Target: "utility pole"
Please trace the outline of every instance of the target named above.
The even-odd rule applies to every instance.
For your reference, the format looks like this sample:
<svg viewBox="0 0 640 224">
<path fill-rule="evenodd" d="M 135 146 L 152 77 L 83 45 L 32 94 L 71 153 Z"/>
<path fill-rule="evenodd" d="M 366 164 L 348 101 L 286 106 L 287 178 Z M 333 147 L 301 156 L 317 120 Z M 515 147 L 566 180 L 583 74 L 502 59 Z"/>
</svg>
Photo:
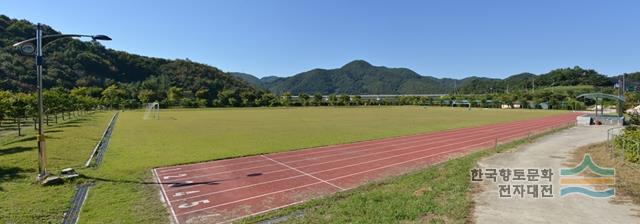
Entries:
<svg viewBox="0 0 640 224">
<path fill-rule="evenodd" d="M 624 88 L 624 76 L 622 75 L 621 74 L 618 78 L 618 84 L 619 82 L 618 89 L 618 93 L 620 98 L 623 98 L 625 89 Z M 619 100 L 616 101 L 618 101 L 617 108 L 617 113 L 619 117 L 622 117 L 623 115 L 623 109 L 624 105 L 623 101 Z"/>
<path fill-rule="evenodd" d="M 31 56 L 35 55 L 36 62 L 37 84 L 37 106 L 38 104 L 37 112 L 38 132 L 37 136 L 38 156 L 38 172 L 37 181 L 44 181 L 48 177 L 46 166 L 47 166 L 45 136 L 43 126 L 43 83 L 43 62 L 44 64 L 43 47 L 48 43 L 60 38 L 79 37 L 90 37 L 94 40 L 112 40 L 108 36 L 102 35 L 96 35 L 64 34 L 59 34 L 43 36 L 43 24 L 38 23 L 36 27 L 36 37 L 13 44 L 13 47 L 19 47 L 22 54 Z M 43 44 L 43 40 L 47 40 L 47 42 Z"/>
<path fill-rule="evenodd" d="M 535 93 L 535 78 L 533 78 L 532 81 L 532 93 Z"/>
<path fill-rule="evenodd" d="M 39 164 L 37 180 L 41 181 L 45 179 L 47 175 L 46 166 L 46 158 L 45 137 L 43 127 L 43 87 L 42 78 L 43 63 L 42 40 L 42 25 L 38 22 L 36 32 L 36 54 L 37 76 L 38 94 L 37 92 L 38 100 L 38 134 L 37 139 Z"/>
</svg>

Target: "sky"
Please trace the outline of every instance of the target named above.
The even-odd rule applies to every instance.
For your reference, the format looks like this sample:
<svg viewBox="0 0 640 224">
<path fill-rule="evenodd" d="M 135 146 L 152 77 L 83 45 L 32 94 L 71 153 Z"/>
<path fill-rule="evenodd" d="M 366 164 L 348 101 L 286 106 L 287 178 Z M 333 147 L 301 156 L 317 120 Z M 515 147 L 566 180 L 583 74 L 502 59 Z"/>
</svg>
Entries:
<svg viewBox="0 0 640 224">
<path fill-rule="evenodd" d="M 227 1 L 205 0 L 131 0 L 77 1 L 67 0 L 47 1 L 1 0 L 0 13 L 10 17 L 48 24 L 62 33 L 107 34 L 114 40 L 103 43 L 106 47 L 142 55 L 173 59 L 188 59 L 217 67 L 225 71 L 244 72 L 260 77 L 273 75 L 289 76 L 315 68 L 337 68 L 353 60 L 361 59 L 380 66 L 409 68 L 424 76 L 460 78 L 474 75 L 501 78 L 523 72 L 544 73 L 557 68 L 579 66 L 596 70 L 609 76 L 629 72 L 640 71 L 640 1 L 552 0 L 519 1 L 475 0 L 464 1 L 408 0 L 383 1 L 371 0 L 231 0 Z"/>
</svg>

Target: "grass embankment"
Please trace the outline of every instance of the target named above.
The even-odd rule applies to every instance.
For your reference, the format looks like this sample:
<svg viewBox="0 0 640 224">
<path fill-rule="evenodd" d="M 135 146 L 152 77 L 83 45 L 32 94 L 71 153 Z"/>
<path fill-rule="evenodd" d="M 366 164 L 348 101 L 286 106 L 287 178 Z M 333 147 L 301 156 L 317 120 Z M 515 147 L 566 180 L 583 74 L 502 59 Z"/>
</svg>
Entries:
<svg viewBox="0 0 640 224">
<path fill-rule="evenodd" d="M 81 214 L 80 223 L 151 223 L 168 222 L 168 213 L 159 200 L 158 189 L 152 183 L 150 169 L 156 167 L 296 149 L 427 132 L 527 119 L 564 113 L 560 111 L 507 110 L 477 109 L 434 107 L 428 108 L 407 106 L 408 107 L 298 108 L 260 108 L 181 110 L 162 110 L 159 120 L 142 120 L 143 112 L 135 112 L 129 111 L 121 113 L 101 168 L 84 173 L 96 179 L 97 184 L 90 192 Z"/>
<path fill-rule="evenodd" d="M 37 172 L 37 152 L 35 131 L 29 130 L 22 137 L 10 136 L 2 137 L 0 141 L 0 223 L 58 223 L 62 221 L 63 213 L 67 210 L 75 188 L 74 183 L 68 183 L 63 185 L 42 187 L 34 182 Z M 64 168 L 71 167 L 75 169 L 81 168 L 104 130 L 106 124 L 112 114 L 105 111 L 81 116 L 65 122 L 46 127 L 47 144 L 48 170 L 54 174 Z"/>
<path fill-rule="evenodd" d="M 589 153 L 595 163 L 602 167 L 608 167 L 615 168 L 615 174 L 616 182 L 615 186 L 616 190 L 616 195 L 614 200 L 620 201 L 624 201 L 628 199 L 640 205 L 640 164 L 632 164 L 628 162 L 621 162 L 621 158 L 613 159 L 605 143 L 602 144 L 596 144 L 580 148 L 573 154 L 572 163 L 577 164 L 583 159 L 585 153 Z"/>
</svg>

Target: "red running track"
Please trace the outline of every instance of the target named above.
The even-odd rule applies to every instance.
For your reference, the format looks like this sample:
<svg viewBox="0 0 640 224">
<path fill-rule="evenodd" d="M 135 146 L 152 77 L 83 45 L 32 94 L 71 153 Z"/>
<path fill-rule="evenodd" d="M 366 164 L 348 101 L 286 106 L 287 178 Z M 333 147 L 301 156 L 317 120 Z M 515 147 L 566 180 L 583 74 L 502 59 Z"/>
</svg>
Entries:
<svg viewBox="0 0 640 224">
<path fill-rule="evenodd" d="M 504 143 L 575 122 L 575 118 L 578 114 L 573 113 L 542 118 L 431 133 L 337 145 L 263 155 L 159 168 L 153 170 L 175 222 L 179 223 L 204 222 L 208 223 L 233 221 L 240 218 L 265 212 L 302 202 L 309 199 L 357 187 L 370 181 L 401 174 L 437 163 L 470 151 L 491 147 L 498 143 Z"/>
</svg>

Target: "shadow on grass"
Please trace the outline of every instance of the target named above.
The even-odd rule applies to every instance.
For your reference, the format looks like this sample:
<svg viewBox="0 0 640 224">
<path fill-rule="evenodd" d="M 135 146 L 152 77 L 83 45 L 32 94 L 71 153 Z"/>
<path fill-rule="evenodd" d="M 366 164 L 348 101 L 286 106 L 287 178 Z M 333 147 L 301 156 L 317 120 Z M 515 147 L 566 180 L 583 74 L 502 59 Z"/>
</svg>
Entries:
<svg viewBox="0 0 640 224">
<path fill-rule="evenodd" d="M 35 142 L 37 139 L 37 137 L 35 136 L 31 136 L 27 137 L 23 137 L 9 141 L 0 144 L 5 145 L 6 145 L 18 143 L 33 141 Z M 56 137 L 45 135 L 46 139 L 60 139 L 60 137 Z"/>
<path fill-rule="evenodd" d="M 26 177 L 24 173 L 30 170 L 25 170 L 21 168 L 17 167 L 0 167 L 0 183 L 5 182 L 11 181 L 15 179 L 20 179 Z M 4 188 L 0 187 L 0 192 L 2 192 Z"/>
<path fill-rule="evenodd" d="M 24 137 L 25 136 L 18 138 L 13 140 L 13 141 L 6 142 L 5 144 L 11 144 L 30 141 L 35 141 L 37 139 L 36 136 Z"/>
<path fill-rule="evenodd" d="M 67 121 L 63 121 L 57 124 L 53 123 L 52 127 L 48 128 L 46 132 L 51 132 L 51 130 L 74 127 L 81 127 L 81 125 L 90 121 L 92 121 L 92 116 L 85 116 L 87 117 L 77 118 L 75 120 Z"/>
<path fill-rule="evenodd" d="M 17 147 L 12 147 L 4 149 L 0 149 L 0 156 L 11 154 L 19 153 L 32 150 L 36 148 L 37 147 L 33 147 L 15 146 Z"/>
<path fill-rule="evenodd" d="M 247 175 L 244 177 L 239 177 L 224 179 L 205 181 L 194 182 L 190 181 L 163 182 L 162 183 L 145 181 L 141 181 L 119 180 L 109 179 L 97 177 L 92 177 L 80 174 L 80 176 L 89 180 L 106 182 L 117 183 L 139 184 L 152 185 L 169 185 L 169 187 L 176 188 L 189 186 L 204 185 L 217 185 L 221 184 L 226 181 L 237 180 L 237 179 L 254 177 L 263 175 L 260 173 L 253 173 Z"/>
<path fill-rule="evenodd" d="M 52 127 L 47 130 L 49 130 L 48 132 L 52 130 L 62 129 L 64 128 L 81 127 L 80 125 L 76 124 L 70 124 L 66 123 L 64 124 L 58 125 L 54 127 Z"/>
</svg>

